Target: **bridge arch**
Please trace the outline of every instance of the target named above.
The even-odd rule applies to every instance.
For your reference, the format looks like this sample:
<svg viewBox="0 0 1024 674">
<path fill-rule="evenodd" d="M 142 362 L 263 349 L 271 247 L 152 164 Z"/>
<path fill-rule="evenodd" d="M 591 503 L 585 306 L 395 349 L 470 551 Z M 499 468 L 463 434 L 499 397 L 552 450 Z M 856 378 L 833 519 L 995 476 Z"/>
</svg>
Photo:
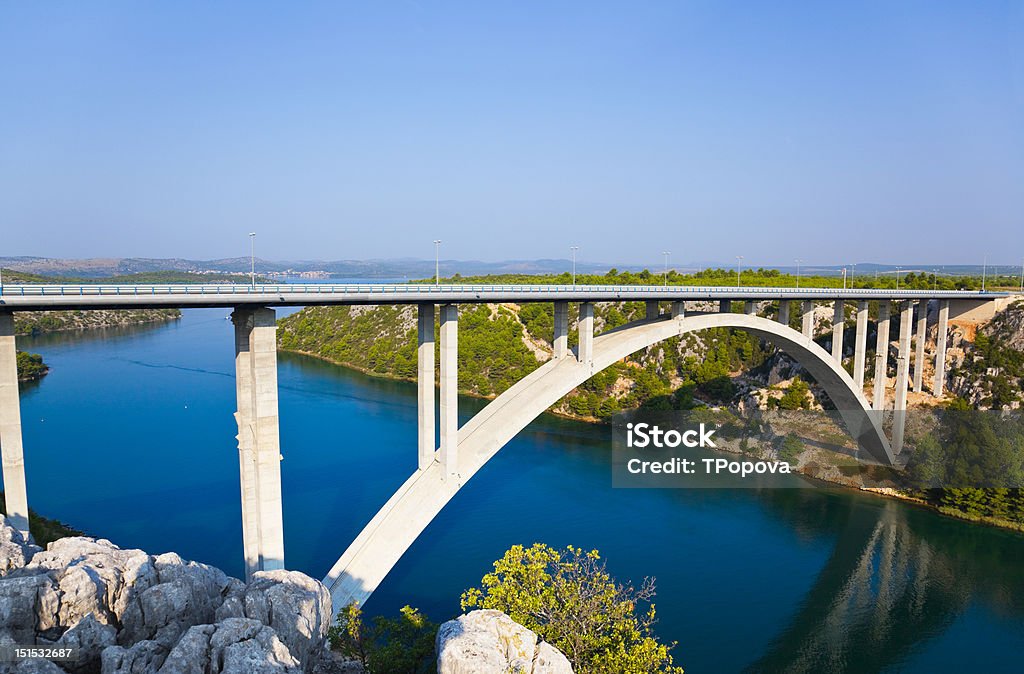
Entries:
<svg viewBox="0 0 1024 674">
<path fill-rule="evenodd" d="M 781 323 L 757 316 L 729 313 L 705 313 L 676 318 L 663 317 L 631 323 L 594 337 L 592 360 L 581 361 L 571 355 L 549 361 L 502 393 L 458 430 L 457 480 L 445 480 L 438 460 L 416 472 L 391 497 L 337 561 L 322 582 L 331 590 L 335 613 L 352 601 L 363 603 L 432 520 L 470 478 L 531 421 L 593 375 L 625 357 L 669 338 L 712 328 L 738 328 L 768 340 L 799 362 L 829 395 L 858 445 L 880 463 L 891 464 L 894 456 L 882 429 L 880 413 L 875 412 L 847 372 L 821 347 L 811 339 Z"/>
</svg>

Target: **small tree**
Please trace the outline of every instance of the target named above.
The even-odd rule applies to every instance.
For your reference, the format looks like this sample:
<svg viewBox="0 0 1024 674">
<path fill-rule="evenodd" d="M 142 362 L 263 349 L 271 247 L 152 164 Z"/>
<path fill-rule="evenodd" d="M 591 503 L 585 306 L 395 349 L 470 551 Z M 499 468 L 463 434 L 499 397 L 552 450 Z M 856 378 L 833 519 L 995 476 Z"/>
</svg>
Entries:
<svg viewBox="0 0 1024 674">
<path fill-rule="evenodd" d="M 416 674 L 427 670 L 427 665 L 434 657 L 434 641 L 438 627 L 416 609 L 406 606 L 402 608 L 398 618 L 375 617 L 372 627 L 367 628 L 363 621 L 362 611 L 355 602 L 339 610 L 335 625 L 330 628 L 328 635 L 332 648 L 343 655 L 354 659 L 361 664 L 368 674 Z"/>
<path fill-rule="evenodd" d="M 676 645 L 659 643 L 652 631 L 656 615 L 654 606 L 650 601 L 655 593 L 654 579 L 646 578 L 639 588 L 618 583 L 608 572 L 597 550 L 589 552 L 570 546 L 561 551 L 540 543 L 528 548 L 516 544 L 494 566 L 494 572 L 484 575 L 480 588 L 471 588 L 462 594 L 462 610 L 477 608 L 500 610 L 530 629 L 564 653 L 579 674 L 628 674 L 643 672 L 681 674 L 683 669 L 674 665 L 669 651 Z"/>
</svg>

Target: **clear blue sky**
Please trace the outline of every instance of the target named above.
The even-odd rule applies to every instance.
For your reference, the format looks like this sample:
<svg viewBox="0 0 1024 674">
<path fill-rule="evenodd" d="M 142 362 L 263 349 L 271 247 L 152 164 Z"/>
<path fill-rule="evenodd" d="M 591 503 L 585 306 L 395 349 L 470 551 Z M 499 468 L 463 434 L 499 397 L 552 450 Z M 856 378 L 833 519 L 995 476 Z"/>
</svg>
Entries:
<svg viewBox="0 0 1024 674">
<path fill-rule="evenodd" d="M 744 258 L 752 264 L 902 262 L 1018 264 L 1024 253 L 1024 2 L 721 2 L 454 3 L 2 2 L 0 14 L 0 255 L 214 257 L 248 254 L 247 231 L 256 230 L 260 256 L 272 259 L 326 259 L 433 255 L 431 239 L 442 238 L 444 257 L 487 260 L 568 256 L 568 246 L 579 244 L 582 259 L 659 265 L 666 248 L 675 262 Z"/>
</svg>

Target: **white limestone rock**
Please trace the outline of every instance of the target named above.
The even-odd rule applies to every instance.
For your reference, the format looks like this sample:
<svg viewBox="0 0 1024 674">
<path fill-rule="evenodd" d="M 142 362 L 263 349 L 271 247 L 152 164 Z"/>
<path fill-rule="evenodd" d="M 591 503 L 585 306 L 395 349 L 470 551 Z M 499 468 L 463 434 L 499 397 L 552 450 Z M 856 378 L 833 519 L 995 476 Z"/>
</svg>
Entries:
<svg viewBox="0 0 1024 674">
<path fill-rule="evenodd" d="M 323 584 L 299 572 L 282 570 L 256 572 L 244 591 L 244 611 L 247 618 L 254 619 L 272 628 L 281 640 L 308 671 L 323 652 L 329 627 L 332 621 L 332 606 L 330 593 Z"/>
<path fill-rule="evenodd" d="M 41 548 L 25 540 L 21 533 L 10 525 L 6 517 L 0 513 L 0 578 L 9 572 L 24 567 Z"/>
<path fill-rule="evenodd" d="M 96 671 L 100 665 L 101 654 L 104 649 L 115 644 L 116 636 L 116 629 L 113 625 L 100 624 L 92 614 L 88 614 L 75 625 L 65 632 L 57 641 L 55 646 L 64 646 L 78 648 L 78 656 L 76 661 L 72 663 L 61 663 L 64 668 L 72 672 L 87 672 Z"/>
<path fill-rule="evenodd" d="M 256 620 L 241 618 L 229 618 L 215 625 L 201 625 L 190 628 L 168 655 L 159 670 L 159 674 L 300 674 L 302 670 L 299 664 L 272 629 Z"/>
<path fill-rule="evenodd" d="M 537 634 L 515 622 L 502 612 L 493 610 L 476 610 L 440 625 L 436 641 L 438 674 L 571 674 L 572 668 L 566 657 L 548 643 L 538 642 Z"/>
</svg>

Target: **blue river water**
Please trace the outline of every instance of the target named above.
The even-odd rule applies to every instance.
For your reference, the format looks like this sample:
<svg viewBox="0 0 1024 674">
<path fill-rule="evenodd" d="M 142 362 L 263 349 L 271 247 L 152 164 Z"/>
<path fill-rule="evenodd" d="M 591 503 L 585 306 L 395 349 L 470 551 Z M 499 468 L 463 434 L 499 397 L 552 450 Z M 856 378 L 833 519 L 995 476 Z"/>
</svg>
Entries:
<svg viewBox="0 0 1024 674">
<path fill-rule="evenodd" d="M 365 607 L 368 613 L 392 613 L 405 604 L 418 606 L 437 622 L 459 614 L 459 593 L 477 583 L 509 546 L 518 543 L 572 544 L 600 550 L 612 572 L 621 580 L 657 579 L 658 635 L 679 644 L 674 653 L 688 672 L 776 671 L 927 672 L 942 670 L 1019 671 L 1024 644 L 1024 535 L 963 523 L 906 504 L 840 489 L 650 490 L 611 488 L 611 429 L 544 416 L 524 430 L 461 491 L 406 554 Z M 20 348 L 44 354 L 52 373 L 21 393 L 29 496 L 33 509 L 125 547 L 169 551 L 242 575 L 237 449 L 235 442 L 232 326 L 224 310 L 186 310 L 181 320 L 163 325 L 18 338 Z M 307 357 L 281 353 L 279 374 L 286 565 L 321 578 L 366 522 L 416 467 L 416 391 L 412 384 L 375 379 Z M 484 402 L 460 399 L 463 422 Z"/>
</svg>

